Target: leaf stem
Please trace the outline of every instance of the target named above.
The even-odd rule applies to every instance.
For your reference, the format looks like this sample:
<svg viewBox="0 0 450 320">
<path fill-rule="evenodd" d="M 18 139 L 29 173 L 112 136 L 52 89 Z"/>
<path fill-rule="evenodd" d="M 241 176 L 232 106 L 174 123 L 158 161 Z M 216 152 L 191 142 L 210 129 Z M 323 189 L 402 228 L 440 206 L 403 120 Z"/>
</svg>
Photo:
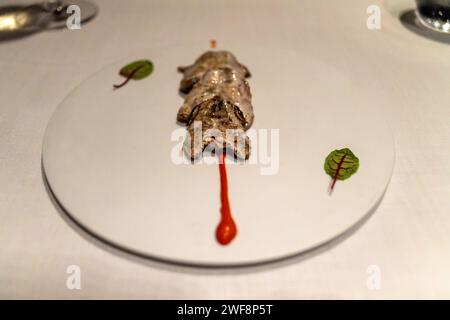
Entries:
<svg viewBox="0 0 450 320">
<path fill-rule="evenodd" d="M 332 179 L 332 183 L 330 189 L 330 195 L 331 193 L 332 192 L 336 182 L 343 163 L 346 157 L 344 154 L 340 161 L 338 165 L 335 173 Z"/>
<path fill-rule="evenodd" d="M 125 81 L 118 85 L 114 85 L 113 87 L 114 89 L 118 89 L 126 85 L 133 77 L 143 66 L 144 65 L 140 65 L 131 72 L 128 76 Z"/>
</svg>

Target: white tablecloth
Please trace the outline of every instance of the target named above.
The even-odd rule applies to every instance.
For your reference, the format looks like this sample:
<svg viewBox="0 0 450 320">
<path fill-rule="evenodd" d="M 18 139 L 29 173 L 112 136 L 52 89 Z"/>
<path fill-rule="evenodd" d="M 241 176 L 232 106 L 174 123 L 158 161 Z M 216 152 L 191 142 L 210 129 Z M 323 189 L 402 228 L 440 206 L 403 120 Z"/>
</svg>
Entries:
<svg viewBox="0 0 450 320">
<path fill-rule="evenodd" d="M 396 15 L 405 2 L 369 0 L 242 1 L 238 0 L 147 1 L 143 0 L 95 0 L 101 11 L 98 17 L 78 31 L 54 31 L 0 44 L 0 298 L 396 298 L 450 298 L 450 46 L 423 38 L 404 28 Z M 160 264 L 134 257 L 111 248 L 85 234 L 70 222 L 55 206 L 46 190 L 41 171 L 41 145 L 47 122 L 60 102 L 77 84 L 104 65 L 130 54 L 154 46 L 196 42 L 208 43 L 212 38 L 220 42 L 246 42 L 291 48 L 329 60 L 331 64 L 352 72 L 390 104 L 379 106 L 388 118 L 396 140 L 396 165 L 390 186 L 378 210 L 362 228 L 337 246 L 313 256 L 281 265 L 235 271 L 194 270 Z M 66 286 L 66 267 L 77 264 L 81 269 L 81 290 L 69 290 Z M 381 30 L 370 30 L 366 27 L 367 7 L 373 3 L 381 7 Z M 380 287 L 367 285 L 374 276 L 379 280 Z"/>
</svg>

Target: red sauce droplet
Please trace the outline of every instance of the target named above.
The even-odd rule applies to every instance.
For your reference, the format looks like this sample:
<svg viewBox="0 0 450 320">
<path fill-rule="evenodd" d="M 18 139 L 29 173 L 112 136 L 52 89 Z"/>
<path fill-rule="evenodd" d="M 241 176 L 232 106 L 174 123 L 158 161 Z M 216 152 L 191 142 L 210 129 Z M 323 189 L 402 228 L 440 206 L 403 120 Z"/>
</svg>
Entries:
<svg viewBox="0 0 450 320">
<path fill-rule="evenodd" d="M 218 242 L 222 245 L 226 245 L 230 243 L 236 236 L 237 232 L 237 228 L 232 216 L 229 202 L 228 191 L 228 185 L 226 169 L 225 162 L 225 153 L 222 153 L 219 157 L 219 169 L 220 173 L 221 193 L 221 220 L 216 230 L 216 237 Z"/>
<path fill-rule="evenodd" d="M 212 40 L 211 39 L 210 44 L 211 49 L 216 49 L 217 47 L 217 41 L 216 40 Z"/>
</svg>

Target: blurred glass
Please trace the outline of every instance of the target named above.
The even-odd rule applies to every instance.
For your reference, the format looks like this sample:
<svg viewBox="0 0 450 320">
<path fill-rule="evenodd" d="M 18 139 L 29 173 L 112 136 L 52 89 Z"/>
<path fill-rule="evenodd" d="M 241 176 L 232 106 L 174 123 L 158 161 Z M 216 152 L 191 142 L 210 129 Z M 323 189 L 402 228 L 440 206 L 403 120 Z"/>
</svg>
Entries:
<svg viewBox="0 0 450 320">
<path fill-rule="evenodd" d="M 436 31 L 447 33 L 450 33 L 450 0 L 416 0 L 416 14 L 420 22 L 425 26 Z"/>
<path fill-rule="evenodd" d="M 5 40 L 9 40 L 29 35 L 43 30 L 67 28 L 67 21 L 74 11 L 68 10 L 70 6 L 74 5 L 79 8 L 79 24 L 87 22 L 95 17 L 98 12 L 98 8 L 93 2 L 84 0 L 53 0 L 41 1 L 37 0 L 35 4 L 29 5 L 18 5 L 0 6 L 0 41 Z"/>
<path fill-rule="evenodd" d="M 50 16 L 42 14 L 42 7 L 38 5 L 33 5 L 29 6 L 12 6 L 0 7 L 0 40 L 23 36 L 37 31 L 46 28 L 50 22 Z"/>
</svg>

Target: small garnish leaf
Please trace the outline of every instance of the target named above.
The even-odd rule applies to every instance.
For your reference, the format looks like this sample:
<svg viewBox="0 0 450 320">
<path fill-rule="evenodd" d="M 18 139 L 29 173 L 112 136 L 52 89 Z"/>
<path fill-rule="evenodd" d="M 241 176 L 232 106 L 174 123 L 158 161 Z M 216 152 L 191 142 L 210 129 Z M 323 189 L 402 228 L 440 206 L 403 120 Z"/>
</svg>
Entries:
<svg viewBox="0 0 450 320">
<path fill-rule="evenodd" d="M 359 160 L 353 153 L 349 148 L 343 148 L 345 149 L 336 150 L 332 151 L 326 158 L 324 165 L 325 172 L 332 177 L 332 182 L 330 188 L 330 192 L 332 191 L 337 180 L 345 180 L 352 176 L 355 172 L 356 173 L 359 167 Z"/>
<path fill-rule="evenodd" d="M 145 78 L 151 74 L 154 70 L 153 63 L 148 60 L 140 60 L 131 63 L 127 65 L 120 70 L 119 74 L 127 79 L 120 84 L 113 85 L 113 89 L 119 89 L 126 85 L 131 79 L 136 80 L 140 80 Z"/>
<path fill-rule="evenodd" d="M 154 68 L 153 64 L 151 61 L 147 60 L 140 60 L 131 63 L 123 67 L 120 71 L 120 75 L 126 78 L 130 77 L 131 79 L 135 80 L 139 80 L 143 79 L 147 77 L 153 72 Z"/>
</svg>

